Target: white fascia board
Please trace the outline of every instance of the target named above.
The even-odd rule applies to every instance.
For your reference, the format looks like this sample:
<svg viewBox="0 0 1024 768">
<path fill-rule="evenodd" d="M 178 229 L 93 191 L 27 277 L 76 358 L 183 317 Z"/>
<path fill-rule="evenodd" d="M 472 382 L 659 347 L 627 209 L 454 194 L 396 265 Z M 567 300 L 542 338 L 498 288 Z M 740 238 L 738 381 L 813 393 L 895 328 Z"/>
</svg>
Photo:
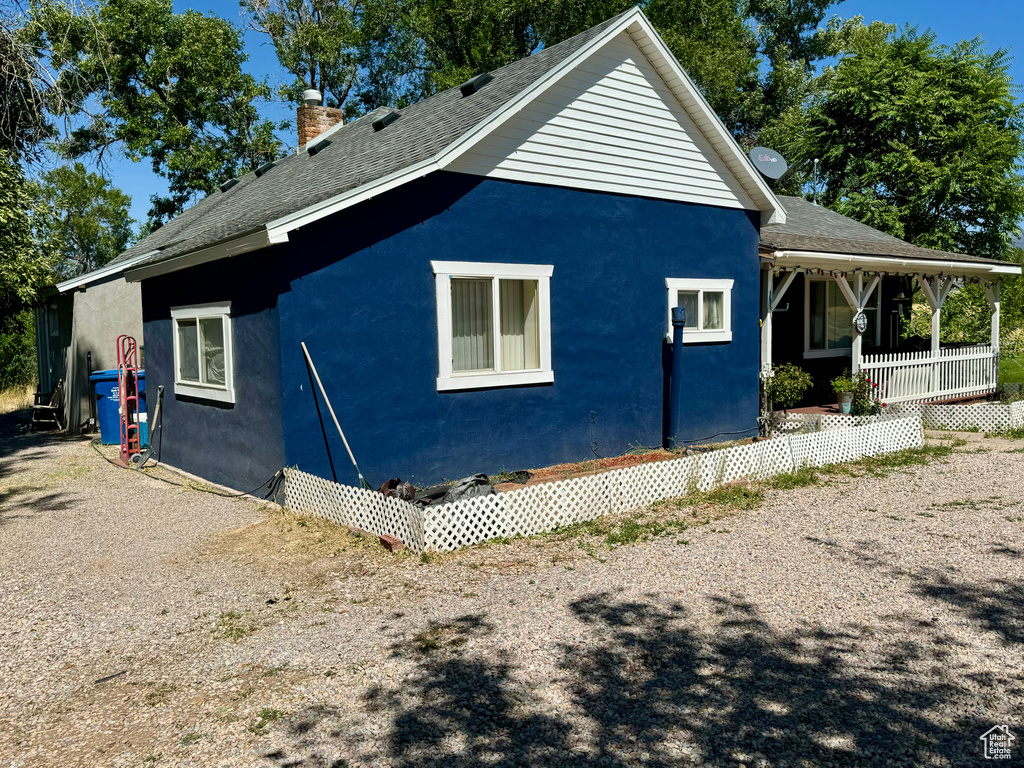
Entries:
<svg viewBox="0 0 1024 768">
<path fill-rule="evenodd" d="M 782 224 L 786 222 L 786 212 L 781 203 L 768 186 L 751 161 L 670 50 L 644 14 L 638 11 L 635 21 L 638 26 L 637 30 L 629 30 L 635 41 L 639 32 L 658 50 L 667 67 L 678 77 L 683 86 L 686 96 L 694 101 L 705 121 L 715 135 L 710 137 L 698 121 L 694 121 L 714 147 L 718 145 L 716 138 L 727 148 L 728 155 L 723 155 L 723 159 L 741 182 L 745 178 L 751 182 L 748 193 L 755 192 L 755 202 L 761 202 L 762 224 Z M 681 105 L 685 110 L 688 106 L 681 101 Z M 670 83 L 666 83 L 670 89 L 675 90 Z"/>
<path fill-rule="evenodd" d="M 145 279 L 177 271 L 212 261 L 239 255 L 264 248 L 275 243 L 287 241 L 287 235 L 282 239 L 273 239 L 265 228 L 255 232 L 200 250 L 191 252 L 149 265 L 141 266 L 127 271 L 124 278 L 130 282 L 138 282 Z"/>
<path fill-rule="evenodd" d="M 335 196 L 308 207 L 282 217 L 268 223 L 267 228 L 271 242 L 287 242 L 287 234 L 291 231 L 386 192 L 439 169 L 435 159 L 431 158 Z"/>
<path fill-rule="evenodd" d="M 143 260 L 157 254 L 160 250 L 153 250 L 114 264 L 109 264 L 85 274 L 58 283 L 54 286 L 58 294 L 63 294 L 67 292 L 106 278 L 117 275 Z"/>
<path fill-rule="evenodd" d="M 822 269 L 836 269 L 841 268 L 910 274 L 927 274 L 950 273 L 968 275 L 997 275 L 1004 276 L 1019 275 L 1023 272 L 1021 266 L 1012 263 L 994 264 L 898 257 L 889 257 L 806 251 L 776 251 L 773 260 L 776 266 Z"/>
</svg>

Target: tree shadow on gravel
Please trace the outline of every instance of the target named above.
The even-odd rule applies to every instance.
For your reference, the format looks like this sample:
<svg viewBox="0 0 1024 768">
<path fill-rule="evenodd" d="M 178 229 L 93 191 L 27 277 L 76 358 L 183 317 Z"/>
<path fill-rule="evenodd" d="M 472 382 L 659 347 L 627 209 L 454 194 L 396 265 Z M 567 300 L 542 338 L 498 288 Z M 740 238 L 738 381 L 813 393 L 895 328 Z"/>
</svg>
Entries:
<svg viewBox="0 0 1024 768">
<path fill-rule="evenodd" d="M 996 578 L 984 583 L 971 582 L 960 577 L 954 568 L 940 569 L 932 567 L 913 570 L 901 566 L 878 552 L 875 542 L 860 542 L 854 547 L 845 547 L 808 536 L 809 541 L 828 547 L 840 557 L 864 567 L 883 570 L 895 578 L 909 581 L 913 592 L 953 611 L 959 621 L 996 634 L 1009 643 L 1024 644 L 1024 579 Z M 1021 550 L 994 542 L 989 545 L 989 553 L 1016 559 L 1022 556 Z"/>
<path fill-rule="evenodd" d="M 570 612 L 591 631 L 587 642 L 559 644 L 558 679 L 538 682 L 491 644 L 492 626 L 482 616 L 467 616 L 446 624 L 430 624 L 420 633 L 395 644 L 394 653 L 415 661 L 415 672 L 400 687 L 371 689 L 366 695 L 361 727 L 339 727 L 330 732 L 360 763 L 377 764 L 384 759 L 401 768 L 468 768 L 472 766 L 654 767 L 688 765 L 830 766 L 835 765 L 962 765 L 980 758 L 979 735 L 1011 714 L 1021 691 L 1009 680 L 979 676 L 960 658 L 956 640 L 940 626 L 904 617 L 880 617 L 830 633 L 810 625 L 784 633 L 767 624 L 758 607 L 735 595 L 716 599 L 717 618 L 711 631 L 696 631 L 684 605 L 653 596 L 643 601 L 622 601 L 609 594 L 594 594 L 569 605 Z M 275 754 L 278 765 L 326 765 L 309 741 L 294 755 Z M 947 600 L 938 584 L 935 600 Z M 558 687 L 562 700 L 550 698 Z M 382 716 L 390 725 L 379 731 Z"/>
</svg>

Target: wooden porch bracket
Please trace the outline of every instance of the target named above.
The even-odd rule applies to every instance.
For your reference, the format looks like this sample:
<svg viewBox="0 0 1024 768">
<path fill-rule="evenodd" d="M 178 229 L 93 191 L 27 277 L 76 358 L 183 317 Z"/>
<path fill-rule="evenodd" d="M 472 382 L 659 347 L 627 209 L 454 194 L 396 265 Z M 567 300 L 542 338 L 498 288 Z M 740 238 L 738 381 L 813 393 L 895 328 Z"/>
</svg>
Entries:
<svg viewBox="0 0 1024 768">
<path fill-rule="evenodd" d="M 855 275 L 855 287 L 852 287 L 846 277 L 842 275 L 835 275 L 834 279 L 853 311 L 855 315 L 863 311 L 879 283 L 882 275 L 874 274 L 867 287 L 864 287 L 864 273 L 858 271 Z M 854 373 L 859 371 L 862 352 L 862 338 L 863 334 L 854 327 L 854 335 L 851 352 L 851 368 Z"/>
<path fill-rule="evenodd" d="M 930 276 L 923 276 L 918 278 L 918 282 L 927 300 L 932 313 L 931 328 L 931 351 L 933 356 L 939 355 L 941 336 L 941 327 L 940 320 L 942 307 L 951 290 L 957 282 L 954 277 Z"/>
<path fill-rule="evenodd" d="M 801 270 L 794 269 L 786 273 L 780 284 L 776 288 L 774 270 L 768 270 L 764 282 L 764 300 L 765 314 L 762 320 L 761 333 L 761 355 L 762 361 L 761 378 L 766 379 L 771 375 L 772 363 L 772 315 L 778 309 L 784 296 Z"/>
</svg>

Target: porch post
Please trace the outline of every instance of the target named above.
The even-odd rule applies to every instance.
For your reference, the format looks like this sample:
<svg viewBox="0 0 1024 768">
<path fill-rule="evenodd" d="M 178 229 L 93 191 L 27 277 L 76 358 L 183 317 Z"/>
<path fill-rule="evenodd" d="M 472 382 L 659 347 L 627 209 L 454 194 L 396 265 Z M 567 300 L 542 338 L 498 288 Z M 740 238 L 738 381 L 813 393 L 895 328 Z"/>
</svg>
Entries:
<svg viewBox="0 0 1024 768">
<path fill-rule="evenodd" d="M 991 333 L 990 342 L 994 352 L 998 352 L 999 348 L 1000 320 L 1000 282 L 984 283 L 984 289 L 992 311 L 991 322 Z"/>
<path fill-rule="evenodd" d="M 851 357 L 851 369 L 854 374 L 859 373 L 861 365 L 863 334 L 854 326 L 853 330 L 854 334 L 852 342 Z M 855 294 L 858 306 L 854 307 L 854 317 L 862 311 L 863 301 L 862 295 L 863 291 L 863 273 L 857 272 L 855 280 Z"/>
<path fill-rule="evenodd" d="M 919 278 L 919 283 L 929 304 L 932 314 L 932 327 L 931 352 L 933 357 L 937 357 L 940 349 L 940 332 L 941 328 L 940 321 L 941 309 L 954 283 L 953 277 L 945 278 L 936 275 L 931 277 L 923 276 Z"/>
<path fill-rule="evenodd" d="M 931 322 L 931 351 L 932 365 L 931 388 L 933 393 L 940 391 L 940 367 L 937 362 L 941 351 L 941 309 L 954 283 L 953 277 L 944 278 L 940 276 L 923 276 L 919 278 L 919 283 L 926 297 L 932 313 Z"/>
<path fill-rule="evenodd" d="M 764 317 L 762 321 L 762 377 L 767 378 L 770 374 L 772 362 L 772 317 L 798 273 L 796 269 L 787 272 L 777 288 L 775 286 L 774 269 L 766 270 L 764 285 L 762 286 L 763 296 Z"/>
<path fill-rule="evenodd" d="M 761 349 L 761 380 L 769 378 L 772 365 L 772 298 L 774 277 L 772 269 L 763 271 L 762 300 Z"/>
</svg>

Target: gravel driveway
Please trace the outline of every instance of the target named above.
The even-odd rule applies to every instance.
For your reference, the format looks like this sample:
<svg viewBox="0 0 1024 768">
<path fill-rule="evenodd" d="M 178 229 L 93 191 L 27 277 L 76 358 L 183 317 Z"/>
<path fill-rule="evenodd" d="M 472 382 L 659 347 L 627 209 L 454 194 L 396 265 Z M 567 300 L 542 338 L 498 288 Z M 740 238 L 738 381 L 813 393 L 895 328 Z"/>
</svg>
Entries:
<svg viewBox="0 0 1024 768">
<path fill-rule="evenodd" d="M 981 734 L 1004 723 L 1018 736 L 1011 765 L 1024 753 L 1024 442 L 975 439 L 951 457 L 881 477 L 831 477 L 819 485 L 770 493 L 760 509 L 722 517 L 715 509 L 682 510 L 692 527 L 648 542 L 609 547 L 599 538 L 538 539 L 488 546 L 426 561 L 408 554 L 390 555 L 325 523 L 290 517 L 248 501 L 224 498 L 167 474 L 151 477 L 114 467 L 86 441 L 13 435 L 10 420 L 0 423 L 0 579 L 0 766 L 405 766 L 948 765 L 983 764 Z"/>
</svg>

